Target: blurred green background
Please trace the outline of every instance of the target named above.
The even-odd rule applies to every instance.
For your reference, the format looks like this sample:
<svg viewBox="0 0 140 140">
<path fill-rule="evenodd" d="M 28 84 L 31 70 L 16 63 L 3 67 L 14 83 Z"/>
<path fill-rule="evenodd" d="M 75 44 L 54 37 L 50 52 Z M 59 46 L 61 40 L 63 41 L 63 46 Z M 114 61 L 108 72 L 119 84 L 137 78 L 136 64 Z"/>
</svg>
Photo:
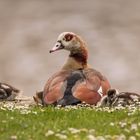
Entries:
<svg viewBox="0 0 140 140">
<path fill-rule="evenodd" d="M 89 55 L 89 62 L 93 67 L 106 75 L 110 81 L 113 87 L 120 89 L 122 91 L 129 91 L 140 92 L 140 14 L 140 1 L 136 0 L 0 0 L 0 81 L 9 83 L 23 90 L 25 95 L 33 95 L 36 90 L 42 90 L 44 85 L 49 77 L 54 73 L 59 70 L 68 56 L 68 52 L 64 51 L 57 52 L 49 55 L 49 51 L 53 46 L 59 34 L 64 31 L 71 31 L 81 35 L 84 40 L 88 43 Z"/>
</svg>

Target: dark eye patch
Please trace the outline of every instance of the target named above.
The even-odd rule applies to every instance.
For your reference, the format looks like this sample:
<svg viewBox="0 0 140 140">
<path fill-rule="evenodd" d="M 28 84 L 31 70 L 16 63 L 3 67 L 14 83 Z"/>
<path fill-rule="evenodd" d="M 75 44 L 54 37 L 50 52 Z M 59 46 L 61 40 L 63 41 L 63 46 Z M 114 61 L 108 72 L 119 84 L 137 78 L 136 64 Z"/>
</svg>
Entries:
<svg viewBox="0 0 140 140">
<path fill-rule="evenodd" d="M 73 35 L 68 33 L 68 34 L 65 35 L 65 40 L 68 41 L 72 40 L 73 36 Z"/>
</svg>

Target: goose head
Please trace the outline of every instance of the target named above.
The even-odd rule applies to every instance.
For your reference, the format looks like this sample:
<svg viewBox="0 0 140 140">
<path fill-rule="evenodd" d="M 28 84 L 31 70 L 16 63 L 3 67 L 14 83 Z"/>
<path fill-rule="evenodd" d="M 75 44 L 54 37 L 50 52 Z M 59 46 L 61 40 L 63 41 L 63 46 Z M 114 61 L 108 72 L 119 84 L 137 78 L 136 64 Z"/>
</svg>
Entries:
<svg viewBox="0 0 140 140">
<path fill-rule="evenodd" d="M 71 52 L 77 52 L 82 49 L 80 48 L 86 45 L 85 44 L 81 38 L 79 36 L 72 32 L 64 32 L 60 34 L 57 39 L 56 43 L 52 49 L 51 48 L 50 53 L 60 50 L 65 49 L 63 50 L 67 50 Z"/>
</svg>

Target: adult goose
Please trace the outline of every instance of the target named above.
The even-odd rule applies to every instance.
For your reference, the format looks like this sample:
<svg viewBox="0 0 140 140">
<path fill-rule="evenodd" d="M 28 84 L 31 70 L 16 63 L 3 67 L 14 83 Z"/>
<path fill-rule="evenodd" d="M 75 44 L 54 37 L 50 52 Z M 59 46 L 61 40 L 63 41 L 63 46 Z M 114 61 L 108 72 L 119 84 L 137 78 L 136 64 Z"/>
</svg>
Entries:
<svg viewBox="0 0 140 140">
<path fill-rule="evenodd" d="M 70 52 L 70 53 L 66 62 L 61 69 L 61 70 L 56 73 L 50 77 L 45 86 L 41 96 L 41 103 L 45 105 L 49 105 L 50 104 L 66 106 L 67 105 L 75 105 L 79 103 L 84 102 L 90 104 L 96 105 L 97 103 L 101 98 L 101 97 L 105 95 L 107 91 L 110 87 L 110 85 L 108 81 L 105 76 L 104 76 L 98 71 L 90 67 L 87 62 L 88 57 L 88 53 L 86 44 L 81 38 L 81 37 L 71 32 L 62 32 L 58 37 L 57 41 L 55 45 L 50 51 L 50 53 L 62 50 L 66 50 Z"/>
</svg>

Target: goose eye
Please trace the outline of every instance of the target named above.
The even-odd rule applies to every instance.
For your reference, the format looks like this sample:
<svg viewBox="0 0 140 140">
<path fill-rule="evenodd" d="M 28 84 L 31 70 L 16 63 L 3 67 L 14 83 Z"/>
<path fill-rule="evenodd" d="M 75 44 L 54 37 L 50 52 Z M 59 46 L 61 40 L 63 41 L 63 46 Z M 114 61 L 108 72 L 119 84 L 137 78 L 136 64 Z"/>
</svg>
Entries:
<svg viewBox="0 0 140 140">
<path fill-rule="evenodd" d="M 59 47 L 58 43 L 56 46 L 57 47 Z"/>
<path fill-rule="evenodd" d="M 67 34 L 66 33 L 65 38 L 64 40 L 68 41 L 72 40 L 73 36 L 72 34 Z"/>
</svg>

